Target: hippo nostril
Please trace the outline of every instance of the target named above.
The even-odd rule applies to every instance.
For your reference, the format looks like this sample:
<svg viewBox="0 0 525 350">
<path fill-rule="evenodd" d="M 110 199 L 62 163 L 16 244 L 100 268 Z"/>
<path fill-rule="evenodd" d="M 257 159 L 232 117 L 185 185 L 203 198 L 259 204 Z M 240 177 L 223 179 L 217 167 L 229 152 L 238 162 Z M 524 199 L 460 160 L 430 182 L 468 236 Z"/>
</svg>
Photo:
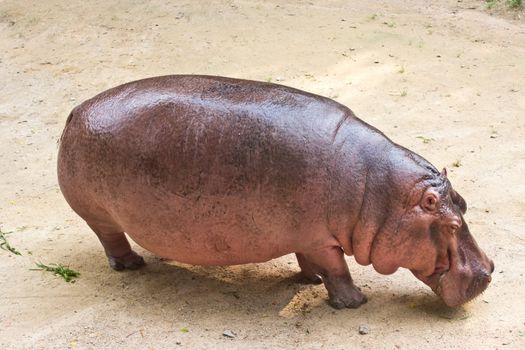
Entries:
<svg viewBox="0 0 525 350">
<path fill-rule="evenodd" d="M 490 262 L 490 273 L 493 273 L 495 268 L 494 265 L 493 261 L 491 259 Z"/>
<path fill-rule="evenodd" d="M 482 272 L 478 278 L 480 278 L 480 280 L 484 280 L 488 283 L 490 283 L 492 278 L 491 279 L 491 274 L 486 272 Z"/>
</svg>

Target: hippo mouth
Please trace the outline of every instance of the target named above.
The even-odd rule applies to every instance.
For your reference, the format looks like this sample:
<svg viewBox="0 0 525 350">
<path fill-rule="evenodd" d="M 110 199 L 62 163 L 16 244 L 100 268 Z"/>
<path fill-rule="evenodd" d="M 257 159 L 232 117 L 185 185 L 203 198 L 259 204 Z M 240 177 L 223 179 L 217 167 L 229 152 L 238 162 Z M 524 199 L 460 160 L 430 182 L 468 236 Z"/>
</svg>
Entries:
<svg viewBox="0 0 525 350">
<path fill-rule="evenodd" d="M 444 279 L 447 277 L 448 270 L 440 273 L 436 273 L 436 276 L 432 275 L 431 278 L 435 280 L 436 278 L 437 280 L 438 281 L 434 283 L 436 284 L 430 285 L 432 289 L 437 295 L 441 296 L 442 292 L 443 284 Z"/>
<path fill-rule="evenodd" d="M 484 272 L 480 272 L 473 274 L 466 274 L 459 272 L 448 270 L 437 269 L 434 273 L 429 276 L 418 276 L 416 273 L 416 277 L 429 286 L 435 294 L 439 296 L 449 307 L 456 307 L 466 303 L 478 297 L 487 287 L 491 281 L 491 277 L 489 273 Z"/>
<path fill-rule="evenodd" d="M 450 267 L 450 251 L 447 251 L 447 256 L 446 261 L 436 261 L 435 265 L 435 269 L 431 275 L 426 276 L 413 272 L 416 277 L 431 288 L 433 292 L 446 302 L 448 305 L 449 303 L 445 301 L 446 299 L 443 294 L 443 287 L 449 277 Z"/>
<path fill-rule="evenodd" d="M 447 250 L 446 257 L 445 259 L 436 259 L 434 270 L 432 274 L 428 276 L 424 276 L 419 274 L 415 274 L 415 276 L 430 287 L 437 295 L 441 296 L 440 291 L 442 287 L 443 283 L 449 272 L 451 267 L 450 265 L 451 259 L 451 254 L 450 250 Z"/>
<path fill-rule="evenodd" d="M 416 277 L 430 287 L 436 294 L 440 295 L 439 290 L 440 292 L 441 288 L 443 281 L 447 275 L 449 271 L 448 269 L 443 271 L 442 269 L 435 268 L 437 269 L 431 275 L 427 276 L 423 276 L 416 274 L 415 273 Z"/>
</svg>

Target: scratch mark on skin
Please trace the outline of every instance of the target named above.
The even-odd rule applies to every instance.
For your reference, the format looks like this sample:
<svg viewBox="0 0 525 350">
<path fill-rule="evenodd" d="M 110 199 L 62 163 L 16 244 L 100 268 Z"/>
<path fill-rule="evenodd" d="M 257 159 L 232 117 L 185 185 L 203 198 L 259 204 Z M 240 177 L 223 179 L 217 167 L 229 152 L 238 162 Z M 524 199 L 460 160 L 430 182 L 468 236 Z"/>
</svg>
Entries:
<svg viewBox="0 0 525 350">
<path fill-rule="evenodd" d="M 340 129 L 347 119 L 347 116 L 343 116 L 339 121 L 336 126 L 332 134 L 332 143 L 334 143 L 338 133 Z"/>
</svg>

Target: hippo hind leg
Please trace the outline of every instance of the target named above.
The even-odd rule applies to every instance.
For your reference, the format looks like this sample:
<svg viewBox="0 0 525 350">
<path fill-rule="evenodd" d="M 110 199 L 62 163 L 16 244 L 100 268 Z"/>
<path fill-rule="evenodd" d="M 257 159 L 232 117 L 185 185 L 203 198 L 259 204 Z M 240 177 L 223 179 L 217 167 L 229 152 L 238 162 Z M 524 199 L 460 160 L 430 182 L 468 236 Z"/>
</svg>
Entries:
<svg viewBox="0 0 525 350">
<path fill-rule="evenodd" d="M 357 308 L 361 305 L 367 302 L 367 298 L 354 284 L 347 266 L 342 249 L 337 247 L 329 247 L 312 252 L 297 254 L 299 264 L 305 277 L 320 276 L 328 292 L 330 305 L 337 309 L 346 308 Z"/>
<path fill-rule="evenodd" d="M 86 220 L 86 222 L 91 229 L 95 232 L 103 246 L 111 268 L 118 271 L 126 269 L 135 270 L 145 265 L 144 259 L 132 250 L 128 241 L 122 229 L 117 225 L 108 220 Z"/>
</svg>

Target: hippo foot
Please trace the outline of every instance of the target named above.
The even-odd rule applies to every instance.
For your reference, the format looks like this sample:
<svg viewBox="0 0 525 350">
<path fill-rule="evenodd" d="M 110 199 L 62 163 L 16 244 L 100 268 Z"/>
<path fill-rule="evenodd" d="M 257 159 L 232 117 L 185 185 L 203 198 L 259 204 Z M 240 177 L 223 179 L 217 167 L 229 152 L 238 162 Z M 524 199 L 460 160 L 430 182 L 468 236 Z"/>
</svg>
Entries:
<svg viewBox="0 0 525 350">
<path fill-rule="evenodd" d="M 353 283 L 337 289 L 335 291 L 329 292 L 329 304 L 336 309 L 349 308 L 357 308 L 364 304 L 369 300 L 367 298 Z"/>
<path fill-rule="evenodd" d="M 145 265 L 144 259 L 139 255 L 133 251 L 125 255 L 120 257 L 116 257 L 110 256 L 108 258 L 109 264 L 111 268 L 117 271 L 121 271 L 126 269 L 131 270 L 135 270 L 140 268 Z"/>
</svg>

